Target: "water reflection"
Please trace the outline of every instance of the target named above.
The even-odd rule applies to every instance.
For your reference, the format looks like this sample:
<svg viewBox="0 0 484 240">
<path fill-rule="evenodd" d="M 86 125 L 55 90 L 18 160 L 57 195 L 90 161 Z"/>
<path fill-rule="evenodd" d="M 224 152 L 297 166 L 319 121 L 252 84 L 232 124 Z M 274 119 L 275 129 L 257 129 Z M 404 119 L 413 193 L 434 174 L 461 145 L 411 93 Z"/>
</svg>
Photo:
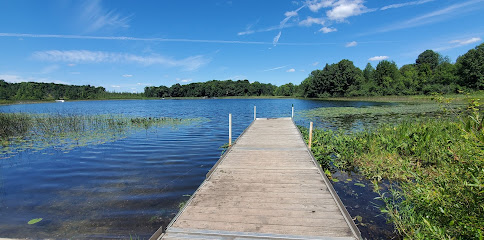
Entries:
<svg viewBox="0 0 484 240">
<path fill-rule="evenodd" d="M 253 118 L 253 106 L 257 105 L 258 117 L 291 117 L 291 105 L 294 104 L 296 111 L 296 123 L 307 126 L 310 119 L 299 116 L 299 111 L 321 107 L 344 106 L 353 106 L 357 107 L 375 105 L 380 103 L 318 101 L 294 99 L 218 99 L 214 100 L 154 100 L 94 101 L 23 105 L 0 106 L 0 112 L 50 113 L 63 115 L 76 114 L 119 114 L 134 117 L 204 118 L 209 120 L 193 125 L 180 126 L 176 129 L 157 127 L 131 132 L 126 137 L 104 142 L 100 144 L 89 144 L 66 150 L 52 147 L 23 151 L 7 159 L 0 159 L 0 202 L 2 209 L 0 213 L 0 237 L 27 238 L 138 238 L 148 237 L 162 225 L 166 226 L 178 211 L 180 203 L 193 193 L 204 179 L 205 175 L 218 159 L 222 150 L 218 148 L 228 141 L 228 114 L 233 113 L 233 137 L 235 138 L 249 125 Z M 28 226 L 27 221 L 35 218 L 44 218 L 41 222 Z"/>
</svg>

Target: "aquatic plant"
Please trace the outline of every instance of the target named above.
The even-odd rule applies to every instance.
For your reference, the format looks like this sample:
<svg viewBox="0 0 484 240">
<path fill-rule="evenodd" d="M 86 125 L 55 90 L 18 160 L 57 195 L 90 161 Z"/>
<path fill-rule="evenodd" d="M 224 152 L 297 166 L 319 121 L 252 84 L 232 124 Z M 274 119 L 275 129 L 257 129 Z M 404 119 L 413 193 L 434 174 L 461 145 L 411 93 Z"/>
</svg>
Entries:
<svg viewBox="0 0 484 240">
<path fill-rule="evenodd" d="M 30 219 L 32 220 L 28 221 L 28 224 L 31 225 L 35 224 L 43 220 L 43 218 L 36 218 L 34 219 Z"/>
<path fill-rule="evenodd" d="M 418 102 L 411 102 L 409 103 L 402 103 L 390 105 L 359 107 L 327 107 L 308 110 L 299 112 L 301 115 L 316 122 L 321 122 L 323 125 L 337 128 L 343 128 L 349 130 L 361 130 L 365 128 L 372 128 L 384 123 L 399 123 L 404 121 L 409 118 L 424 118 L 428 119 L 439 118 L 455 118 L 455 114 L 448 114 L 448 112 L 458 113 L 466 104 L 458 103 Z"/>
<path fill-rule="evenodd" d="M 313 142 L 312 151 L 319 162 L 327 168 L 334 166 L 341 169 L 352 169 L 373 180 L 376 192 L 379 192 L 378 184 L 380 180 L 387 179 L 396 182 L 388 193 L 380 193 L 380 199 L 386 202 L 382 212 L 388 215 L 399 233 L 406 238 L 413 239 L 482 239 L 484 227 L 484 143 L 483 119 L 478 100 L 473 100 L 467 111 L 463 111 L 455 118 L 416 119 L 406 120 L 397 124 L 385 124 L 358 132 L 338 131 L 327 131 L 317 128 L 313 133 Z M 307 136 L 307 129 L 301 128 L 302 133 Z"/>
<path fill-rule="evenodd" d="M 14 155 L 19 152 L 27 150 L 38 151 L 50 147 L 56 148 L 64 151 L 72 149 L 76 147 L 103 143 L 117 140 L 126 137 L 133 132 L 144 129 L 146 130 L 159 127 L 174 127 L 181 126 L 203 121 L 203 119 L 189 119 L 158 117 L 130 117 L 118 115 L 77 115 L 43 114 L 7 113 L 0 113 L 0 142 L 2 146 L 0 150 L 0 158 L 7 158 Z"/>
</svg>

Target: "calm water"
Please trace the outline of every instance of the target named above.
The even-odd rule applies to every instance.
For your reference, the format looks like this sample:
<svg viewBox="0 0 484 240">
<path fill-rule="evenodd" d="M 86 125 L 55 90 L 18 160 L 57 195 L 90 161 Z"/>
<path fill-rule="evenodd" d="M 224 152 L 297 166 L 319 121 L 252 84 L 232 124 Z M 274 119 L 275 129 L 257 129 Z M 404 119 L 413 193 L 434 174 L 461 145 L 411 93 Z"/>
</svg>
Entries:
<svg viewBox="0 0 484 240">
<path fill-rule="evenodd" d="M 344 102 L 289 99 L 210 99 L 206 100 L 135 100 L 113 101 L 88 101 L 0 106 L 0 112 L 54 113 L 59 114 L 121 114 L 131 116 L 156 117 L 201 118 L 206 120 L 191 125 L 174 128 L 154 128 L 133 133 L 126 138 L 102 144 L 80 147 L 67 151 L 51 148 L 36 152 L 26 151 L 9 158 L 0 160 L 0 237 L 33 238 L 147 238 L 161 226 L 166 226 L 178 211 L 180 203 L 188 199 L 204 179 L 205 175 L 219 158 L 222 151 L 220 147 L 228 140 L 228 113 L 233 114 L 233 138 L 237 137 L 253 120 L 253 105 L 257 106 L 257 117 L 290 117 L 292 103 L 296 110 L 296 124 L 308 125 L 308 120 L 298 116 L 298 111 L 321 107 L 340 107 L 345 106 L 360 107 L 379 104 L 366 102 Z M 376 216 L 380 211 L 369 202 L 374 196 L 370 187 L 355 194 L 348 194 L 348 186 L 341 183 L 335 185 L 353 218 L 357 215 L 364 216 L 363 223 L 359 226 L 364 236 L 384 239 L 391 226 L 386 225 L 382 216 Z M 43 218 L 42 222 L 32 225 L 26 223 L 33 218 Z"/>
</svg>

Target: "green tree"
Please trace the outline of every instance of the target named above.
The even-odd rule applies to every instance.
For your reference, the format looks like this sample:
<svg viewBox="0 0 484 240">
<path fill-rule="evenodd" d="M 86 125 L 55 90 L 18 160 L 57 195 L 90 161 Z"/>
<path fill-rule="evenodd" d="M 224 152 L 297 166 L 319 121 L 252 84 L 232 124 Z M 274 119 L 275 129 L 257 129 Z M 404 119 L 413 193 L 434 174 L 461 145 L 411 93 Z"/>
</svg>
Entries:
<svg viewBox="0 0 484 240">
<path fill-rule="evenodd" d="M 370 64 L 372 63 L 367 63 L 367 64 L 364 70 L 363 71 L 363 75 L 367 83 L 368 82 L 374 81 L 374 76 L 375 68 Z"/>
<path fill-rule="evenodd" d="M 483 43 L 470 50 L 465 54 L 461 56 L 457 59 L 457 72 L 460 79 L 459 83 L 464 86 L 474 89 L 480 89 L 480 90 L 484 89 L 484 43 Z"/>
<path fill-rule="evenodd" d="M 349 90 L 351 86 L 354 86 L 363 82 L 363 73 L 359 68 L 355 67 L 352 61 L 344 59 L 337 63 L 337 68 L 335 72 L 335 76 L 333 77 L 334 81 L 334 87 L 331 92 L 333 96 L 343 96 Z"/>
<path fill-rule="evenodd" d="M 381 93 L 384 95 L 391 95 L 401 93 L 401 91 L 404 87 L 402 82 L 400 78 L 400 74 L 397 66 L 395 62 L 391 61 L 384 60 L 379 62 L 376 68 L 375 73 L 375 80 L 378 85 L 381 89 Z"/>
<path fill-rule="evenodd" d="M 416 60 L 417 69 L 418 68 L 424 64 L 428 64 L 428 65 L 432 71 L 439 65 L 439 63 L 441 60 L 442 59 L 439 53 L 437 53 L 432 50 L 426 50 L 420 54 Z"/>
<path fill-rule="evenodd" d="M 309 75 L 306 79 L 302 81 L 299 87 L 299 96 L 309 98 L 313 98 L 317 96 L 317 91 L 315 90 L 315 86 L 313 82 L 313 75 Z"/>
<path fill-rule="evenodd" d="M 415 65 L 413 64 L 405 64 L 407 65 L 403 65 L 400 69 L 401 80 L 403 84 L 404 88 L 402 93 L 406 95 L 416 94 L 419 89 L 420 89 L 420 85 L 419 81 L 418 72 Z"/>
<path fill-rule="evenodd" d="M 275 96 L 291 96 L 295 95 L 295 88 L 294 84 L 290 83 L 282 85 L 278 87 L 277 87 L 274 93 Z"/>
</svg>

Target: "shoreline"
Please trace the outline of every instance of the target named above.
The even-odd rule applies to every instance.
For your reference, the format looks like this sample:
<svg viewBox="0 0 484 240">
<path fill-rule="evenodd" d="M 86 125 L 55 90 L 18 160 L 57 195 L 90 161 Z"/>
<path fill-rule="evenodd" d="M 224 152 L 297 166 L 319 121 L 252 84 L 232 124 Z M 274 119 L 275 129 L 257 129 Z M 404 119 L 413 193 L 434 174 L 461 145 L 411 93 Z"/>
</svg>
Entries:
<svg viewBox="0 0 484 240">
<path fill-rule="evenodd" d="M 393 102 L 408 103 L 412 102 L 416 103 L 423 102 L 435 101 L 437 97 L 442 97 L 447 99 L 451 99 L 455 101 L 466 101 L 473 98 L 484 98 L 484 91 L 477 91 L 469 94 L 451 94 L 432 96 L 434 95 L 413 95 L 403 96 L 393 95 L 389 96 L 351 97 L 338 97 L 316 98 L 308 98 L 293 96 L 233 96 L 209 98 L 203 97 L 177 97 L 155 98 L 142 98 L 98 99 L 91 99 L 67 100 L 67 102 L 88 101 L 126 100 L 200 100 L 223 99 L 297 99 L 306 100 L 329 101 L 354 101 L 377 102 Z M 54 100 L 0 100 L 0 106 L 7 105 L 27 104 L 50 103 L 56 102 Z"/>
</svg>

